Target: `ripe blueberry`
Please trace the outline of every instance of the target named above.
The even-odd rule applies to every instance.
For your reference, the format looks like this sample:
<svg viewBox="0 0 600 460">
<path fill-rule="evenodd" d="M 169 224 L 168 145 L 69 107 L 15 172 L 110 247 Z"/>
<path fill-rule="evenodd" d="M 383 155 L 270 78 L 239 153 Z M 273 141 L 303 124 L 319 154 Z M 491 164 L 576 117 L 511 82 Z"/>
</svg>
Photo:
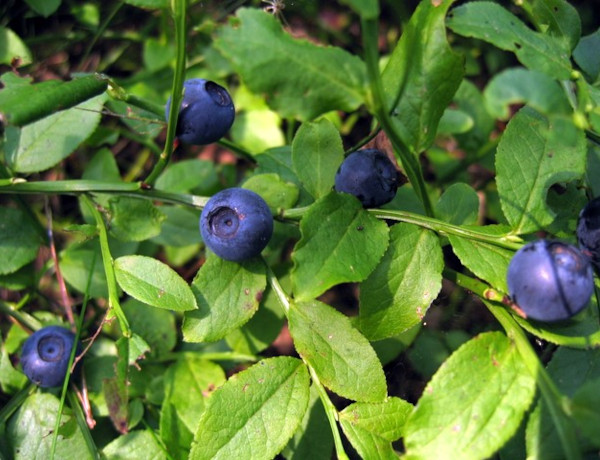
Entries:
<svg viewBox="0 0 600 460">
<path fill-rule="evenodd" d="M 191 79 L 184 82 L 184 94 L 179 114 L 176 132 L 177 136 L 182 143 L 200 145 L 208 144 L 219 140 L 230 128 L 233 123 L 235 115 L 235 109 L 231 98 L 227 90 L 214 82 L 203 79 Z M 171 99 L 169 98 L 166 105 L 165 113 L 168 120 Z"/>
<path fill-rule="evenodd" d="M 200 231 L 206 246 L 223 259 L 238 262 L 258 255 L 268 243 L 272 235 L 273 229 L 273 219 L 269 208 L 265 201 L 255 192 L 240 188 L 229 188 L 215 194 L 207 203 L 200 216 Z"/>
<path fill-rule="evenodd" d="M 538 240 L 524 246 L 516 252 L 509 264 L 507 276 L 508 289 L 512 300 L 527 317 L 541 321 L 558 321 L 568 319 L 581 311 L 588 303 L 593 292 L 594 284 L 592 267 L 587 258 L 573 245 L 556 241 Z"/>
<path fill-rule="evenodd" d="M 579 244 L 583 252 L 598 266 L 600 266 L 600 196 L 591 201 L 584 207 L 580 213 L 576 232 Z"/>
<path fill-rule="evenodd" d="M 62 385 L 66 374 L 71 351 L 75 340 L 75 335 L 69 330 L 59 326 L 47 326 L 33 333 L 25 342 L 22 349 L 21 360 L 23 371 L 30 381 L 42 387 L 54 387 Z"/>
<path fill-rule="evenodd" d="M 354 152 L 347 156 L 340 166 L 336 174 L 334 189 L 338 192 L 343 192 L 351 194 L 358 198 L 365 207 L 377 207 L 389 202 L 395 197 L 400 182 L 401 176 L 393 163 L 384 152 L 376 149 L 365 149 Z"/>
</svg>

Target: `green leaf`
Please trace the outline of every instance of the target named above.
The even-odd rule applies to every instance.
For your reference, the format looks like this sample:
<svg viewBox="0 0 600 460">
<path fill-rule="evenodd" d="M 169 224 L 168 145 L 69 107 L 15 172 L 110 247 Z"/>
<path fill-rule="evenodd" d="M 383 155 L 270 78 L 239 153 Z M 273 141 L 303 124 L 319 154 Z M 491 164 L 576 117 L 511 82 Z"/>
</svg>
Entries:
<svg viewBox="0 0 600 460">
<path fill-rule="evenodd" d="M 449 240 L 456 255 L 460 260 L 462 264 L 475 274 L 478 277 L 489 283 L 493 287 L 507 294 L 508 290 L 506 280 L 508 265 L 515 252 L 492 244 L 467 238 L 463 238 L 455 235 L 448 235 Z M 490 226 L 480 227 L 471 227 L 478 231 L 498 235 L 505 234 L 507 229 L 504 227 L 494 227 Z"/>
<path fill-rule="evenodd" d="M 169 0 L 125 0 L 125 3 L 141 8 L 146 9 L 158 9 L 167 8 L 169 5 Z"/>
<path fill-rule="evenodd" d="M 95 153 L 86 166 L 81 178 L 84 180 L 95 180 L 109 182 L 117 182 L 121 181 L 119 170 L 114 154 L 109 148 L 100 148 Z"/>
<path fill-rule="evenodd" d="M 583 36 L 573 51 L 573 58 L 577 64 L 583 71 L 586 76 L 591 83 L 597 83 L 600 78 L 600 56 L 597 52 L 600 46 L 600 29 L 593 33 L 584 37 Z"/>
<path fill-rule="evenodd" d="M 180 311 L 195 310 L 197 307 L 194 295 L 186 282 L 172 268 L 160 261 L 150 257 L 134 255 L 119 257 L 114 262 L 115 276 L 121 288 L 131 296 L 148 305 L 169 310 Z"/>
<path fill-rule="evenodd" d="M 479 212 L 479 198 L 476 191 L 468 185 L 463 183 L 455 183 L 446 189 L 438 201 L 435 208 L 437 218 L 446 222 L 457 225 L 463 225 L 476 224 Z"/>
<path fill-rule="evenodd" d="M 159 235 L 161 231 L 161 225 L 165 217 L 151 201 L 143 199 L 120 196 L 109 200 L 111 217 L 112 215 L 110 229 L 112 234 L 121 241 L 142 241 Z"/>
<path fill-rule="evenodd" d="M 221 29 L 215 44 L 221 53 L 230 61 L 244 82 L 252 92 L 266 95 L 268 104 L 284 118 L 297 118 L 304 121 L 313 119 L 322 114 L 334 110 L 353 111 L 364 102 L 364 90 L 366 82 L 366 70 L 363 62 L 358 58 L 339 48 L 318 46 L 305 40 L 296 40 L 282 30 L 280 23 L 271 15 L 258 9 L 240 8 L 231 23 Z"/>
<path fill-rule="evenodd" d="M 228 345 L 235 351 L 246 354 L 255 355 L 266 349 L 277 337 L 280 333 L 285 322 L 285 317 L 276 294 L 273 290 L 267 288 L 264 296 L 260 303 L 260 307 L 254 316 L 245 324 L 240 328 L 234 330 L 227 335 L 226 340 Z"/>
<path fill-rule="evenodd" d="M 468 114 L 474 122 L 473 128 L 464 134 L 459 134 L 455 135 L 461 146 L 470 155 L 478 153 L 479 149 L 489 141 L 490 135 L 495 127 L 495 121 L 486 110 L 483 97 L 479 89 L 474 84 L 467 80 L 463 80 L 456 93 L 453 101 L 460 110 Z"/>
<path fill-rule="evenodd" d="M 97 238 L 80 243 L 73 244 L 60 253 L 59 262 L 62 273 L 66 281 L 79 292 L 88 294 L 93 298 L 107 298 L 108 292 L 106 277 L 103 266 L 100 246 Z M 134 242 L 129 242 L 125 243 L 113 239 L 109 239 L 109 243 L 111 255 L 115 258 L 135 252 L 138 247 L 138 243 Z M 91 275 L 91 283 L 88 291 L 88 281 Z M 90 275 L 90 271 L 94 272 Z"/>
<path fill-rule="evenodd" d="M 461 82 L 464 73 L 463 58 L 452 51 L 447 41 L 446 35 L 445 16 L 453 0 L 446 0 L 438 2 L 421 2 L 403 31 L 402 35 L 388 62 L 382 75 L 385 95 L 391 109 L 394 126 L 405 142 L 415 154 L 431 146 L 436 135 L 438 124 L 446 108 L 451 101 Z"/>
<path fill-rule="evenodd" d="M 190 342 L 216 341 L 224 337 L 230 332 L 246 323 L 256 312 L 266 286 L 266 268 L 261 258 L 254 258 L 238 263 L 227 261 L 211 254 L 198 272 L 192 284 L 192 289 L 199 309 L 185 313 L 182 329 L 184 340 Z"/>
<path fill-rule="evenodd" d="M 61 0 L 26 0 L 26 3 L 37 13 L 45 17 L 47 17 L 54 13 L 57 10 L 61 3 Z"/>
<path fill-rule="evenodd" d="M 4 275 L 15 272 L 22 267 L 33 260 L 37 254 L 41 243 L 41 239 L 34 229 L 32 224 L 20 209 L 4 207 L 0 207 L 0 259 L 2 262 L 0 265 L 0 274 Z"/>
<path fill-rule="evenodd" d="M 532 30 L 528 27 L 517 17 L 497 3 L 485 1 L 474 1 L 454 8 L 449 15 L 447 23 L 448 27 L 458 34 L 486 41 L 501 49 L 513 52 L 521 63 L 527 68 L 541 72 L 558 79 L 569 79 L 572 70 L 569 58 L 570 53 L 561 46 L 559 41 L 552 37 Z"/>
<path fill-rule="evenodd" d="M 585 172 L 587 150 L 584 132 L 576 128 L 570 119 L 554 117 L 549 120 L 529 108 L 523 108 L 511 119 L 499 143 L 496 155 L 497 185 L 503 212 L 516 234 L 530 233 L 542 229 L 553 221 L 555 214 L 546 204 L 546 195 L 549 187 L 558 182 L 565 182 L 581 178 Z"/>
<path fill-rule="evenodd" d="M 577 423 L 582 433 L 593 443 L 596 448 L 600 448 L 600 434 L 597 429 L 600 424 L 600 396 L 597 390 L 600 383 L 600 378 L 590 379 L 583 384 L 574 395 L 572 403 L 573 416 Z"/>
<path fill-rule="evenodd" d="M 268 174 L 258 174 L 252 175 L 249 179 L 244 182 L 242 186 L 259 194 L 266 202 L 272 212 L 276 213 L 284 209 L 288 209 L 294 206 L 298 199 L 299 193 L 299 188 L 294 184 L 283 180 L 276 174 L 270 173 Z"/>
<path fill-rule="evenodd" d="M 309 378 L 307 369 L 300 360 L 288 356 L 265 359 L 232 377 L 212 395 L 200 420 L 190 455 L 189 460 L 247 458 L 250 453 L 253 458 L 271 458 L 281 451 L 296 430 L 302 420 L 307 407 L 309 396 Z"/>
<path fill-rule="evenodd" d="M 313 383 L 310 390 L 310 397 L 308 407 L 303 419 L 299 427 L 290 441 L 282 453 L 286 460 L 303 460 L 307 459 L 316 460 L 331 460 L 334 443 L 333 438 L 328 420 L 317 390 Z"/>
<path fill-rule="evenodd" d="M 344 159 L 344 151 L 340 135 L 333 123 L 325 117 L 315 122 L 303 123 L 296 133 L 292 145 L 292 160 L 294 169 L 308 192 L 315 198 L 319 198 L 329 193 L 333 189 L 336 171 Z"/>
<path fill-rule="evenodd" d="M 351 325 L 349 318 L 326 304 L 315 300 L 303 302 L 292 303 L 288 316 L 290 333 L 294 341 L 295 348 L 302 358 L 313 367 L 322 383 L 340 396 L 357 401 L 374 402 L 382 401 L 387 396 L 387 387 L 384 373 L 376 354 L 366 338 Z"/>
<path fill-rule="evenodd" d="M 177 342 L 177 331 L 175 323 L 175 317 L 171 312 L 161 309 L 151 307 L 135 299 L 129 299 L 121 305 L 130 324 L 132 331 L 146 342 L 151 349 L 153 356 L 158 356 L 166 354 L 174 348 Z"/>
<path fill-rule="evenodd" d="M 50 458 L 52 439 L 52 434 L 54 430 L 59 407 L 59 401 L 52 393 L 33 393 L 27 398 L 7 423 L 5 436 L 8 441 L 8 450 L 11 458 L 18 460 L 45 458 Z M 74 424 L 75 428 L 67 435 L 59 435 L 56 443 L 55 457 L 67 460 L 80 460 L 92 458 L 87 448 L 82 433 Z M 60 428 L 67 427 L 73 420 L 70 409 L 65 409 L 62 414 Z"/>
<path fill-rule="evenodd" d="M 31 53 L 27 46 L 15 32 L 5 27 L 0 27 L 0 43 L 4 44 L 3 48 L 0 51 L 0 64 L 10 65 L 14 62 L 17 63 L 17 67 L 25 66 L 32 62 L 32 58 Z M 3 104 L 0 102 L 0 113 L 4 112 Z M 0 93 L 0 101 L 4 95 L 4 91 Z"/>
<path fill-rule="evenodd" d="M 441 274 L 443 267 L 443 257 L 438 237 L 431 231 L 409 224 L 400 223 L 392 226 L 390 232 L 390 245 L 378 266 L 360 286 L 360 307 L 358 321 L 358 327 L 369 340 L 378 340 L 394 336 L 413 327 L 421 321 L 430 305 L 437 296 L 441 288 Z"/>
<path fill-rule="evenodd" d="M 573 398 L 573 403 L 579 390 L 585 394 L 587 383 L 597 381 L 600 377 L 600 349 L 578 350 L 563 347 L 558 347 L 547 367 L 547 372 L 561 394 L 568 398 Z M 553 423 L 547 423 L 551 416 L 549 410 L 542 397 L 527 422 L 526 441 L 528 458 L 552 459 L 557 458 L 556 452 L 563 452 L 559 436 Z M 582 437 L 578 437 L 579 445 L 582 453 L 587 451 L 591 453 L 595 450 L 588 440 Z M 579 410 L 576 405 L 571 407 L 575 415 Z"/>
<path fill-rule="evenodd" d="M 555 79 L 545 74 L 536 71 L 520 68 L 512 68 L 495 75 L 488 84 L 484 92 L 484 98 L 487 109 L 492 116 L 507 121 L 511 115 L 511 104 L 524 103 L 544 114 L 550 115 L 554 113 L 569 113 L 570 107 L 563 89 Z"/>
<path fill-rule="evenodd" d="M 181 247 L 190 246 L 201 242 L 201 236 L 199 230 L 199 224 L 200 210 L 192 209 L 188 207 L 180 207 L 168 205 L 160 205 L 153 208 L 155 212 L 165 218 L 160 223 L 160 234 L 152 238 L 151 241 L 157 244 L 168 246 Z"/>
<path fill-rule="evenodd" d="M 10 168 L 19 173 L 30 173 L 42 171 L 52 167 L 68 156 L 96 129 L 101 117 L 101 109 L 107 97 L 104 93 L 69 109 L 64 110 L 27 125 L 20 129 L 13 127 L 8 127 L 6 131 L 6 141 L 5 150 L 6 160 Z M 77 129 L 72 128 L 77 125 Z"/>
<path fill-rule="evenodd" d="M 156 184 L 156 189 L 177 193 L 188 193 L 195 191 L 201 194 L 209 194 L 218 188 L 219 184 L 219 180 L 214 162 L 208 160 L 192 159 L 188 159 L 169 164 L 165 170 L 157 179 Z"/>
<path fill-rule="evenodd" d="M 507 442 L 519 426 L 535 394 L 536 382 L 521 359 L 515 344 L 499 331 L 481 334 L 460 347 L 442 366 L 427 385 L 412 414 L 405 426 L 405 444 L 408 455 L 423 458 L 443 457 L 449 452 L 460 452 L 461 458 L 466 460 L 488 458 Z"/>
<path fill-rule="evenodd" d="M 28 381 L 27 377 L 21 372 L 17 371 L 13 366 L 11 362 L 7 351 L 3 343 L 0 340 L 0 387 L 3 393 L 10 395 L 25 387 L 25 386 Z"/>
<path fill-rule="evenodd" d="M 146 460 L 166 460 L 166 456 L 162 450 L 155 436 L 148 430 L 137 430 L 115 438 L 107 445 L 103 448 L 102 452 L 106 458 L 113 460 L 136 460 L 142 458 Z"/>
<path fill-rule="evenodd" d="M 571 52 L 578 42 L 581 35 L 581 20 L 577 9 L 564 0 L 528 0 L 519 4 L 525 11 L 538 30 L 547 34 L 555 38 L 561 45 L 566 52 Z"/>
<path fill-rule="evenodd" d="M 193 439 L 193 435 L 196 431 L 207 401 L 213 390 L 225 383 L 226 377 L 223 369 L 219 366 L 198 356 L 190 354 L 185 354 L 166 370 L 164 377 L 165 398 L 162 404 L 160 424 L 160 434 L 169 451 L 176 454 L 176 458 L 187 458 Z"/>
<path fill-rule="evenodd" d="M 458 134 L 467 132 L 473 128 L 474 124 L 473 118 L 468 114 L 460 110 L 447 108 L 444 112 L 439 122 L 438 131 L 438 135 L 447 134 Z"/>
<path fill-rule="evenodd" d="M 398 455 L 394 450 L 391 443 L 401 437 L 404 424 L 414 406 L 399 398 L 391 397 L 382 402 L 376 403 L 355 403 L 348 406 L 339 414 L 340 423 L 344 432 L 353 446 L 363 459 L 397 459 Z"/>
<path fill-rule="evenodd" d="M 292 257 L 294 264 L 292 275 L 293 291 L 297 299 L 304 300 L 314 298 L 338 283 L 362 281 L 370 274 L 381 258 L 388 244 L 388 226 L 364 210 L 360 202 L 351 195 L 332 192 L 313 204 L 304 216 L 300 223 L 302 237 L 295 247 Z"/>
<path fill-rule="evenodd" d="M 56 112 L 72 108 L 78 105 L 82 110 L 69 111 L 71 116 L 67 118 L 58 117 L 51 119 L 55 122 L 59 121 L 68 127 L 62 130 L 71 135 L 75 135 L 77 131 L 86 127 L 89 115 L 84 112 L 90 110 L 99 111 L 105 97 L 97 97 L 105 92 L 107 85 L 107 79 L 99 74 L 93 74 L 66 82 L 54 80 L 28 85 L 10 86 L 0 92 L 0 114 L 13 126 L 23 126 L 35 122 Z M 53 123 L 44 123 L 42 129 L 37 131 L 38 135 L 51 127 Z M 75 123 L 79 129 L 75 130 L 69 130 Z M 85 101 L 95 100 L 93 104 L 83 104 Z M 94 114 L 99 119 L 100 114 Z M 57 134 L 62 132 L 56 129 Z M 45 146 L 50 146 L 43 141 Z M 93 125 L 94 129 L 97 121 Z M 22 103 L 26 100 L 27 104 Z"/>
</svg>

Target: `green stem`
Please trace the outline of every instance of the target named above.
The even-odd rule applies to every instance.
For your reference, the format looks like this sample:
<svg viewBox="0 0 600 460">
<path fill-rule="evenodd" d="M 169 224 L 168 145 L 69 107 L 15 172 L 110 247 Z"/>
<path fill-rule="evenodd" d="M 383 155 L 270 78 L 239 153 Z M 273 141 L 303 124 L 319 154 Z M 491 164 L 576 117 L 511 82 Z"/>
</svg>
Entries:
<svg viewBox="0 0 600 460">
<path fill-rule="evenodd" d="M 222 137 L 217 143 L 221 146 L 241 157 L 249 161 L 254 164 L 257 162 L 253 155 L 242 147 Z"/>
<path fill-rule="evenodd" d="M 418 159 L 404 142 L 397 132 L 389 113 L 389 109 L 386 105 L 384 92 L 379 69 L 378 34 L 378 19 L 362 19 L 361 21 L 365 59 L 373 100 L 373 110 L 379 122 L 389 138 L 400 159 L 405 172 L 424 208 L 427 215 L 433 217 L 434 213 L 429 196 L 427 192 L 424 177 Z"/>
<path fill-rule="evenodd" d="M 10 304 L 0 300 L 0 313 L 3 313 L 13 318 L 28 329 L 32 331 L 36 331 L 42 328 L 42 324 L 36 318 L 32 316 L 25 312 L 21 311 Z"/>
<path fill-rule="evenodd" d="M 69 400 L 69 404 L 76 418 L 76 420 L 82 434 L 88 450 L 94 460 L 97 460 L 101 458 L 100 454 L 98 451 L 86 421 L 85 416 L 77 398 L 74 392 L 72 391 L 66 393 Z"/>
<path fill-rule="evenodd" d="M 321 383 L 315 370 L 305 362 L 309 370 L 313 384 L 317 390 L 321 401 L 324 407 L 331 429 L 333 435 L 335 448 L 338 460 L 347 460 L 349 458 L 345 452 L 342 441 L 337 422 L 338 418 L 338 414 L 337 410 L 331 401 L 325 389 Z"/>
<path fill-rule="evenodd" d="M 0 184 L 0 194 L 71 194 L 76 195 L 84 193 L 95 193 L 116 194 L 120 196 L 128 196 L 152 200 L 157 200 L 174 204 L 180 204 L 200 208 L 204 207 L 209 198 L 193 195 L 167 192 L 154 189 L 143 189 L 141 183 L 113 182 L 106 182 L 90 180 L 59 180 L 57 181 L 40 181 L 36 182 L 14 181 L 9 184 Z"/>
<path fill-rule="evenodd" d="M 303 357 L 302 359 L 310 373 L 313 384 L 317 390 L 320 398 L 325 410 L 331 429 L 334 440 L 335 447 L 338 459 L 343 460 L 349 459 L 343 446 L 337 422 L 338 416 L 337 410 L 329 398 L 326 390 L 321 383 L 315 370 Z M 267 279 L 271 287 L 276 294 L 287 317 L 291 306 L 291 301 L 289 297 L 281 286 L 275 274 L 265 261 L 265 265 L 267 269 Z"/>
<path fill-rule="evenodd" d="M 548 374 L 531 345 L 525 333 L 517 323 L 505 306 L 497 302 L 490 301 L 489 292 L 491 288 L 483 282 L 449 269 L 444 269 L 444 276 L 463 288 L 467 289 L 482 298 L 484 303 L 504 329 L 508 337 L 514 342 L 525 365 L 535 379 L 544 401 L 548 408 L 561 442 L 566 459 L 580 459 L 581 455 L 574 427 L 569 418 L 569 400 L 558 389 Z"/>
<path fill-rule="evenodd" d="M 114 313 L 119 323 L 122 332 L 125 337 L 130 338 L 132 333 L 125 315 L 120 305 L 117 286 L 116 278 L 113 265 L 113 259 L 111 255 L 108 240 L 108 236 L 102 216 L 94 204 L 87 195 L 82 195 L 83 202 L 87 205 L 95 220 L 98 228 L 101 251 L 106 279 L 108 288 L 108 293 L 109 307 Z"/>
<path fill-rule="evenodd" d="M 164 106 L 129 93 L 112 79 L 108 78 L 108 87 L 107 92 L 110 97 L 116 100 L 121 101 L 139 108 L 151 113 L 164 120 Z"/>
<path fill-rule="evenodd" d="M 172 10 L 175 29 L 176 53 L 176 61 L 175 70 L 171 94 L 171 102 L 169 111 L 167 131 L 164 149 L 160 156 L 158 161 L 144 182 L 149 185 L 153 185 L 156 180 L 170 161 L 174 148 L 178 115 L 183 97 L 183 84 L 185 75 L 186 57 L 186 12 L 187 0 L 172 0 Z"/>
</svg>

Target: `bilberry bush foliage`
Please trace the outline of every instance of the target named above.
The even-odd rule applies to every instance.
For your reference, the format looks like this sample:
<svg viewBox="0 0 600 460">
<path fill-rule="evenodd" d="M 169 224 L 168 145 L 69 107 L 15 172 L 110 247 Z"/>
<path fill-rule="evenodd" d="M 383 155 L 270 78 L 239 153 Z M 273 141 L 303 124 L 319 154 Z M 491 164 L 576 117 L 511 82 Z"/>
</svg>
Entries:
<svg viewBox="0 0 600 460">
<path fill-rule="evenodd" d="M 0 454 L 7 457 L 106 458 L 288 458 L 438 458 L 576 458 L 599 449 L 600 324 L 596 291 L 582 312 L 560 323 L 532 322 L 520 316 L 508 294 L 507 267 L 517 250 L 540 237 L 576 244 L 577 217 L 585 204 L 600 193 L 600 62 L 593 2 L 578 2 L 577 9 L 564 0 L 534 0 L 512 4 L 484 1 L 421 0 L 413 11 L 397 2 L 345 0 L 323 7 L 322 2 L 262 2 L 233 9 L 238 3 L 141 0 L 113 3 L 29 0 L 18 12 L 3 4 L 1 73 L 0 110 L 3 131 L 0 189 L 0 314 Z M 258 192 L 274 217 L 273 235 L 261 255 L 234 263 L 205 250 L 198 231 L 199 214 L 212 195 L 231 186 Z M 83 340 L 82 378 L 59 391 L 29 387 L 18 360 L 21 347 L 30 332 L 61 321 L 75 325 Z M 200 147 L 175 142 L 184 79 L 204 78 L 229 89 L 237 111 L 234 125 L 218 143 Z M 354 196 L 333 191 L 336 172 L 348 152 L 373 147 L 394 154 L 407 180 L 390 203 L 367 209 Z"/>
</svg>

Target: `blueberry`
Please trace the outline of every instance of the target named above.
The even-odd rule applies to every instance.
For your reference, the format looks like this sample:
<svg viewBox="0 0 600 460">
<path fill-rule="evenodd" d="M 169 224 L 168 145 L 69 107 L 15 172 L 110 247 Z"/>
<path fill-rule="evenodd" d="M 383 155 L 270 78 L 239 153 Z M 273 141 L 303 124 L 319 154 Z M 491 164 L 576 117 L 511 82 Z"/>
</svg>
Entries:
<svg viewBox="0 0 600 460">
<path fill-rule="evenodd" d="M 223 137 L 230 128 L 233 123 L 235 115 L 235 109 L 231 98 L 227 90 L 214 82 L 203 79 L 190 79 L 184 82 L 184 94 L 178 119 L 176 132 L 177 136 L 182 143 L 200 145 L 208 144 L 216 141 Z M 169 98 L 166 105 L 165 113 L 168 120 L 171 99 Z"/>
<path fill-rule="evenodd" d="M 334 189 L 338 192 L 343 192 L 351 194 L 358 198 L 365 207 L 377 207 L 389 202 L 395 197 L 400 182 L 401 176 L 394 164 L 384 152 L 376 149 L 365 149 L 354 152 L 347 156 L 340 166 L 336 174 Z"/>
<path fill-rule="evenodd" d="M 62 385 L 66 374 L 71 351 L 75 340 L 75 335 L 69 330 L 59 326 L 47 326 L 33 333 L 25 342 L 22 349 L 21 360 L 23 371 L 30 381 L 42 387 L 54 387 Z"/>
<path fill-rule="evenodd" d="M 200 231 L 206 246 L 223 259 L 238 262 L 258 255 L 268 243 L 272 235 L 273 229 L 273 219 L 269 208 L 265 201 L 255 192 L 240 188 L 229 188 L 215 194 L 207 203 L 200 216 Z"/>
<path fill-rule="evenodd" d="M 558 321 L 568 319 L 581 311 L 588 304 L 594 288 L 593 273 L 589 260 L 573 245 L 557 241 L 538 240 L 527 244 L 517 251 L 509 263 L 507 278 L 509 292 L 513 301 L 527 318 L 543 321 Z"/>
<path fill-rule="evenodd" d="M 576 231 L 579 244 L 583 252 L 598 266 L 600 266 L 600 197 L 597 197 L 588 203 L 581 211 L 579 217 Z"/>
</svg>

